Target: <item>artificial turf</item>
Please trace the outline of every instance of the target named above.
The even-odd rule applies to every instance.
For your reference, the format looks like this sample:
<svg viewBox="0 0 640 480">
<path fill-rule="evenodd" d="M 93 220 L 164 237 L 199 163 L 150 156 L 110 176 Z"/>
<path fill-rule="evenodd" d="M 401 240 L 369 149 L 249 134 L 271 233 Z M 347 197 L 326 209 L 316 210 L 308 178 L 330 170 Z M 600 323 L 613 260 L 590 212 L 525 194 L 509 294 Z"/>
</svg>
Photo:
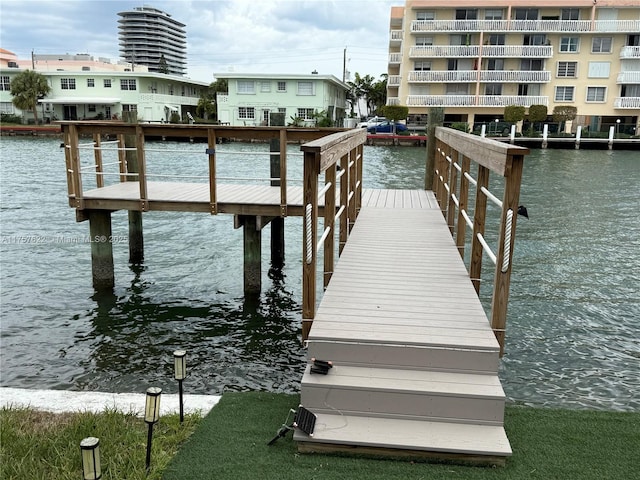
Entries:
<svg viewBox="0 0 640 480">
<path fill-rule="evenodd" d="M 270 446 L 266 445 L 285 421 L 290 409 L 297 407 L 299 396 L 258 392 L 246 393 L 225 393 L 220 402 L 205 418 L 170 463 L 164 473 L 163 480 L 230 479 L 321 479 L 325 480 L 350 479 L 382 480 L 395 479 L 411 480 L 416 479 L 502 479 L 623 480 L 640 478 L 640 413 L 564 410 L 508 406 L 505 413 L 505 428 L 513 449 L 513 456 L 508 459 L 505 467 L 493 468 L 451 464 L 313 454 L 298 454 L 290 433 Z"/>
</svg>

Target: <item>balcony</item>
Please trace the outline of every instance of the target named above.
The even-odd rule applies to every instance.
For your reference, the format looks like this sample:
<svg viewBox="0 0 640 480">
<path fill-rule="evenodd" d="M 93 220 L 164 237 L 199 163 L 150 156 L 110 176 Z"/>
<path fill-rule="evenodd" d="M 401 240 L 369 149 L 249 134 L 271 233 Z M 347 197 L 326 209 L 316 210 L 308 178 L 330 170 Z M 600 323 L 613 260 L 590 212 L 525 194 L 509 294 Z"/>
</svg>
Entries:
<svg viewBox="0 0 640 480">
<path fill-rule="evenodd" d="M 412 21 L 411 26 L 411 33 L 440 32 L 541 32 L 549 33 L 554 32 L 609 32 L 613 33 L 620 32 L 635 32 L 640 31 L 640 20 L 607 20 L 590 22 L 590 20 L 436 20 L 430 21 Z"/>
<path fill-rule="evenodd" d="M 389 75 L 387 81 L 387 86 L 390 87 L 399 87 L 401 82 L 401 76 L 397 75 Z"/>
<path fill-rule="evenodd" d="M 640 59 L 640 46 L 626 46 L 621 49 L 620 58 L 623 59 Z"/>
<path fill-rule="evenodd" d="M 393 106 L 397 106 L 400 105 L 400 99 L 397 97 L 387 97 L 387 105 Z"/>
<path fill-rule="evenodd" d="M 407 98 L 407 106 L 426 107 L 501 107 L 511 105 L 516 105 L 528 107 L 532 105 L 548 105 L 548 97 L 544 96 L 513 96 L 491 95 L 478 96 L 472 95 L 409 95 Z"/>
<path fill-rule="evenodd" d="M 390 33 L 390 45 L 401 45 L 401 44 L 403 40 L 403 30 L 391 30 Z"/>
<path fill-rule="evenodd" d="M 626 72 L 622 72 L 618 74 L 617 81 L 618 84 L 640 84 L 640 71 L 628 71 Z"/>
<path fill-rule="evenodd" d="M 506 83 L 546 83 L 550 81 L 551 75 L 549 71 L 478 71 L 472 70 L 470 71 L 411 71 L 408 75 L 408 82 L 413 83 L 474 83 L 478 81 L 485 83 L 491 82 Z"/>
<path fill-rule="evenodd" d="M 392 65 L 400 65 L 402 60 L 402 53 L 390 53 L 389 56 L 389 64 Z"/>
<path fill-rule="evenodd" d="M 409 56 L 412 58 L 434 58 L 438 57 L 459 58 L 476 58 L 480 56 L 484 57 L 503 58 L 551 58 L 553 55 L 553 47 L 545 45 L 536 46 L 520 45 L 487 45 L 483 46 L 475 45 L 464 46 L 458 45 L 451 46 L 441 45 L 433 46 L 416 46 L 410 48 Z"/>
<path fill-rule="evenodd" d="M 640 97 L 616 97 L 614 104 L 614 108 L 621 109 L 640 109 Z"/>
</svg>

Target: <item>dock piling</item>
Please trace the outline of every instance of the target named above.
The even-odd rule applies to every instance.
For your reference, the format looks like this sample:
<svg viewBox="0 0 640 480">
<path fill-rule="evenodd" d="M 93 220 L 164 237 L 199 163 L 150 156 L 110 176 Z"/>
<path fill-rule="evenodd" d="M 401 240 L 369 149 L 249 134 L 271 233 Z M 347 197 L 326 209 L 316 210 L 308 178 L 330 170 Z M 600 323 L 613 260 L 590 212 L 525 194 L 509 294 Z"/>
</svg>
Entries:
<svg viewBox="0 0 640 480">
<path fill-rule="evenodd" d="M 113 288 L 115 284 L 112 244 L 111 212 L 106 210 L 92 210 L 88 212 L 90 235 L 93 285 L 95 289 L 100 290 Z"/>
<path fill-rule="evenodd" d="M 132 264 L 139 264 L 143 262 L 144 256 L 143 226 L 142 219 L 142 212 L 138 211 L 128 210 L 129 236 L 129 262 Z M 137 151 L 133 150 L 136 146 L 136 135 L 125 135 L 125 148 L 130 149 L 126 151 L 126 164 L 128 173 L 140 173 Z M 123 112 L 123 118 L 126 123 L 137 124 L 137 112 Z M 128 176 L 127 180 L 132 181 Z"/>
<path fill-rule="evenodd" d="M 271 222 L 271 261 L 274 268 L 280 268 L 284 265 L 285 255 L 284 217 L 276 217 Z M 274 153 L 270 157 L 270 168 L 271 186 L 280 186 L 281 182 L 279 179 L 281 175 L 280 173 L 281 155 L 281 142 L 279 138 L 274 138 L 270 140 L 270 152 Z"/>
</svg>

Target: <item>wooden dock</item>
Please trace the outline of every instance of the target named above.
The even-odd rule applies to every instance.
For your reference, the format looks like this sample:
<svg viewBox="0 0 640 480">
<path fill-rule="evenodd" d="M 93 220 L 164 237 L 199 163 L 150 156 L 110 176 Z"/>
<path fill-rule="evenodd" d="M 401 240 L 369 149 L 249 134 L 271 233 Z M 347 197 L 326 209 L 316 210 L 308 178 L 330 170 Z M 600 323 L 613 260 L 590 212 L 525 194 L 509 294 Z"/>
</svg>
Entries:
<svg viewBox="0 0 640 480">
<path fill-rule="evenodd" d="M 308 357 L 332 361 L 334 366 L 327 375 L 310 374 L 308 367 L 302 380 L 301 403 L 319 416 L 312 438 L 299 431 L 294 434 L 302 452 L 346 451 L 396 456 L 455 458 L 478 463 L 502 464 L 511 451 L 503 426 L 505 396 L 497 375 L 500 348 L 432 192 L 410 191 L 365 190 L 362 208 L 318 309 L 308 340 Z"/>
</svg>

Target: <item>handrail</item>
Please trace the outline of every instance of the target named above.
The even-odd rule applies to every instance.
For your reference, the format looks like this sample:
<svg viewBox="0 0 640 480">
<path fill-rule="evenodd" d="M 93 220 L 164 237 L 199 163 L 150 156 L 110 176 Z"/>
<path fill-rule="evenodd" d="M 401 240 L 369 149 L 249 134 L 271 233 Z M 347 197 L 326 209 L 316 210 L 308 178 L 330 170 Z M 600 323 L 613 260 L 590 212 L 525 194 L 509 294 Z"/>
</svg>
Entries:
<svg viewBox="0 0 640 480">
<path fill-rule="evenodd" d="M 490 320 L 492 328 L 500 346 L 500 356 L 504 353 L 506 319 L 516 222 L 519 198 L 524 156 L 530 153 L 528 149 L 479 137 L 448 128 L 436 127 L 436 158 L 433 190 L 451 231 L 463 261 L 467 227 L 472 233 L 469 260 L 469 275 L 478 295 L 480 291 L 483 251 L 495 265 Z M 485 237 L 485 230 L 488 199 L 502 211 L 496 253 L 491 248 Z M 489 190 L 489 176 L 491 171 L 504 179 L 504 191 L 502 201 Z M 471 217 L 468 204 L 470 186 L 475 189 L 475 202 Z M 473 177 L 471 173 L 471 161 L 477 164 L 477 177 Z"/>
</svg>

